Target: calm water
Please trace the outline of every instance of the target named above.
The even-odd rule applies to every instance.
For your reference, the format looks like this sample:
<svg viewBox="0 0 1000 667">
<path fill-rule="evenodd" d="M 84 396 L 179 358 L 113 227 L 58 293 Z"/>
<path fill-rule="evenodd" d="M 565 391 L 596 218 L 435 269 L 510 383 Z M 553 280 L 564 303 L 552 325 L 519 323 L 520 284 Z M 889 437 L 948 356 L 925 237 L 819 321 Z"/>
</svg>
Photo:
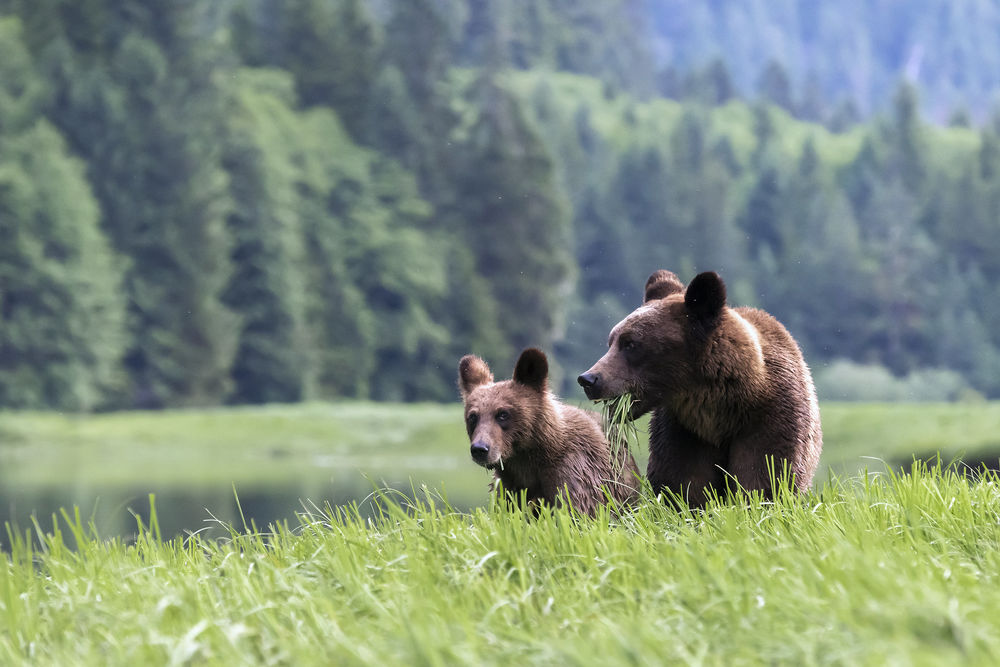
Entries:
<svg viewBox="0 0 1000 667">
<path fill-rule="evenodd" d="M 489 474 L 463 457 L 409 456 L 399 460 L 397 467 L 385 468 L 384 462 L 328 471 L 305 467 L 302 479 L 294 483 L 271 483 L 266 480 L 250 483 L 233 484 L 203 487 L 158 486 L 138 480 L 125 487 L 96 487 L 81 479 L 71 479 L 57 484 L 24 486 L 18 483 L 14 471 L 6 470 L 5 481 L 0 491 L 0 506 L 4 511 L 4 521 L 14 524 L 23 532 L 35 516 L 47 532 L 52 528 L 52 515 L 77 507 L 85 523 L 92 519 L 100 537 L 122 536 L 128 538 L 136 533 L 136 515 L 149 525 L 149 495 L 154 493 L 157 516 L 164 537 L 183 535 L 199 531 L 211 536 L 227 535 L 220 522 L 242 528 L 244 521 L 263 529 L 272 522 L 287 521 L 291 527 L 298 524 L 296 515 L 307 511 L 318 513 L 317 508 L 358 503 L 363 511 L 371 509 L 371 500 L 375 487 L 395 489 L 410 497 L 421 494 L 422 484 L 435 491 L 443 491 L 454 508 L 464 511 L 486 503 Z M 5 532 L 0 539 L 6 547 L 8 540 Z"/>
</svg>

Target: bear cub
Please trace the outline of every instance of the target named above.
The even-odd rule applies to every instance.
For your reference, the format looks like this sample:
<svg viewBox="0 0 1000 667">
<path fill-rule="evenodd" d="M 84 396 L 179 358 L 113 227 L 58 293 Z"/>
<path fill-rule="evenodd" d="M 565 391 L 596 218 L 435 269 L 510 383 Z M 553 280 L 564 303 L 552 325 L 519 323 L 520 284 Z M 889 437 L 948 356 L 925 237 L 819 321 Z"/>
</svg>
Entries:
<svg viewBox="0 0 1000 667">
<path fill-rule="evenodd" d="M 821 453 L 822 437 L 818 405 L 810 372 L 794 339 L 774 317 L 759 309 L 727 306 L 725 282 L 714 272 L 699 273 L 686 288 L 672 272 L 659 270 L 646 281 L 644 304 L 611 329 L 608 352 L 577 380 L 592 401 L 631 394 L 633 401 L 632 419 L 651 411 L 647 476 L 655 492 L 667 488 L 685 498 L 690 506 L 703 506 L 711 489 L 723 494 L 727 487 L 763 492 L 767 498 L 772 495 L 772 469 L 779 477 L 787 465 L 797 490 L 809 489 Z"/>
<path fill-rule="evenodd" d="M 489 366 L 479 357 L 470 354 L 460 359 L 458 383 L 465 407 L 465 423 L 471 443 L 470 454 L 476 463 L 494 471 L 494 484 L 499 481 L 508 498 L 517 499 L 523 491 L 530 507 L 539 503 L 562 504 L 567 500 L 578 511 L 591 516 L 606 499 L 605 491 L 619 503 L 631 502 L 637 495 L 639 480 L 637 467 L 627 447 L 622 445 L 615 457 L 595 414 L 560 402 L 548 389 L 548 363 L 544 353 L 532 347 L 523 351 L 516 363 L 512 380 L 495 382 Z"/>
</svg>

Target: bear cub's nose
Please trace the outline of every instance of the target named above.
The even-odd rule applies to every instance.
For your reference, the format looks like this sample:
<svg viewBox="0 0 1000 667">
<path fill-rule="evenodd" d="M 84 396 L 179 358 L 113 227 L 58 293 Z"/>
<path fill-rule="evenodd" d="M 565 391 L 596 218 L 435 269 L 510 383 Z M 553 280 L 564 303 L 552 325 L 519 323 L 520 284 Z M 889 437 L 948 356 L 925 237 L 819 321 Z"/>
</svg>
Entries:
<svg viewBox="0 0 1000 667">
<path fill-rule="evenodd" d="M 600 379 L 599 374 L 588 372 L 578 376 L 578 382 L 584 389 L 587 396 L 592 399 L 597 395 L 597 385 Z"/>
<path fill-rule="evenodd" d="M 473 459 L 478 463 L 482 463 L 486 461 L 489 450 L 488 445 L 479 441 L 471 443 L 470 452 Z"/>
</svg>

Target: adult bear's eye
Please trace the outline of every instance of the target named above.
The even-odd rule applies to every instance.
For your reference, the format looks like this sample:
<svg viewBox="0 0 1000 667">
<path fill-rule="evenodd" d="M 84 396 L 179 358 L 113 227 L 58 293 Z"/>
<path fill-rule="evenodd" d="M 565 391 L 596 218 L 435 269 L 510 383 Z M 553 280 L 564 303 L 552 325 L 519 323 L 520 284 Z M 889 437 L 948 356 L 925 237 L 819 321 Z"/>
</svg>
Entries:
<svg viewBox="0 0 1000 667">
<path fill-rule="evenodd" d="M 621 342 L 620 347 L 621 350 L 626 352 L 633 351 L 638 348 L 638 343 L 632 339 L 628 339 Z"/>
<path fill-rule="evenodd" d="M 496 412 L 495 417 L 498 423 L 502 425 L 507 422 L 510 418 L 510 412 L 504 409 L 502 409 Z"/>
<path fill-rule="evenodd" d="M 466 422 L 467 430 L 470 436 L 471 436 L 475 429 L 478 423 L 479 417 L 477 413 L 474 412 L 469 414 L 466 418 Z"/>
</svg>

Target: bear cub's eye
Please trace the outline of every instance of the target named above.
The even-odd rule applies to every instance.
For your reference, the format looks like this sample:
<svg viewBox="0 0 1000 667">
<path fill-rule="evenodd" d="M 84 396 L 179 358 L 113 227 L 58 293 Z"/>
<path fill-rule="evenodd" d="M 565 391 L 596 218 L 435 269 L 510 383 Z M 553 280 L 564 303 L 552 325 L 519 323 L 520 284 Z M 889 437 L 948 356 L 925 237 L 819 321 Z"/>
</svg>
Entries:
<svg viewBox="0 0 1000 667">
<path fill-rule="evenodd" d="M 510 419 L 510 412 L 504 409 L 500 409 L 502 410 L 498 410 L 495 416 L 496 420 L 502 425 Z"/>
<path fill-rule="evenodd" d="M 466 423 L 467 429 L 470 435 L 470 437 L 478 424 L 479 416 L 477 413 L 474 412 L 469 414 L 466 418 Z"/>
</svg>

